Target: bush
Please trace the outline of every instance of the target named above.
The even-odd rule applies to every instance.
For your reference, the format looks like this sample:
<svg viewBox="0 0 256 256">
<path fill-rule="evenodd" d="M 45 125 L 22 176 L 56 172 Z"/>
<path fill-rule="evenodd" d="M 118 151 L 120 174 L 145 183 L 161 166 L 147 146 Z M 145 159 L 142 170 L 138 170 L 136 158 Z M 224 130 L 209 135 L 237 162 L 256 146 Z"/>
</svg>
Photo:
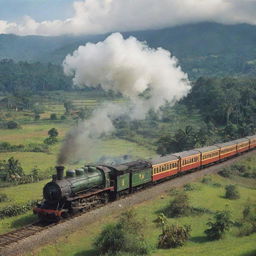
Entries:
<svg viewBox="0 0 256 256">
<path fill-rule="evenodd" d="M 251 202 L 248 202 L 246 206 L 244 208 L 242 213 L 243 215 L 243 217 L 240 224 L 239 232 L 239 236 L 247 236 L 251 234 L 256 232 L 256 205 Z"/>
<path fill-rule="evenodd" d="M 209 240 L 217 240 L 223 238 L 224 235 L 227 230 L 228 232 L 230 228 L 232 223 L 231 219 L 231 215 L 230 211 L 226 210 L 222 211 L 219 211 L 215 213 L 214 218 L 215 222 L 210 221 L 206 224 L 209 226 L 209 229 L 206 229 L 205 232 Z"/>
<path fill-rule="evenodd" d="M 15 129 L 19 128 L 19 124 L 17 122 L 13 121 L 9 121 L 8 123 L 7 121 L 7 128 L 10 129 Z"/>
<path fill-rule="evenodd" d="M 167 215 L 171 217 L 179 217 L 188 215 L 191 211 L 191 209 L 189 203 L 189 199 L 187 195 L 183 193 L 179 193 L 181 194 L 176 195 L 174 199 L 170 204 L 170 205 L 167 209 Z"/>
<path fill-rule="evenodd" d="M 40 120 L 40 114 L 35 114 L 34 119 L 36 121 Z"/>
<path fill-rule="evenodd" d="M 185 192 L 186 191 L 190 191 L 199 190 L 199 188 L 194 184 L 193 184 L 187 183 L 189 184 L 185 184 L 183 188 Z"/>
<path fill-rule="evenodd" d="M 26 204 L 22 205 L 17 204 L 9 205 L 5 207 L 0 209 L 0 218 L 11 217 L 19 215 L 25 213 L 30 210 L 31 210 L 32 207 L 36 205 L 37 201 L 33 200 L 34 201 L 28 201 Z"/>
<path fill-rule="evenodd" d="M 44 142 L 46 145 L 52 145 L 57 143 L 58 141 L 59 140 L 55 137 L 49 137 L 45 139 Z"/>
<path fill-rule="evenodd" d="M 101 254 L 117 255 L 120 253 L 121 256 L 124 253 L 129 253 L 133 255 L 144 255 L 148 254 L 148 248 L 144 239 L 143 228 L 144 224 L 137 220 L 136 214 L 132 211 L 128 211 L 121 215 L 119 221 L 115 224 L 107 225 L 96 239 L 94 245 L 100 255 Z"/>
<path fill-rule="evenodd" d="M 226 192 L 225 194 L 225 198 L 233 200 L 241 198 L 240 197 L 240 195 L 238 190 L 236 186 L 234 185 L 227 185 L 225 188 Z"/>
<path fill-rule="evenodd" d="M 175 225 L 171 224 L 173 225 L 166 225 L 163 227 L 162 234 L 159 235 L 158 242 L 158 248 L 166 249 L 169 248 L 174 248 L 178 247 L 183 246 L 185 242 L 189 239 L 191 230 L 191 227 L 187 225 L 182 226 L 177 224 Z"/>
<path fill-rule="evenodd" d="M 56 113 L 52 113 L 50 116 L 50 119 L 53 120 L 57 120 L 57 116 Z"/>
<path fill-rule="evenodd" d="M 66 120 L 67 119 L 65 115 L 62 115 L 61 118 L 61 120 Z"/>
<path fill-rule="evenodd" d="M 219 175 L 226 178 L 231 177 L 232 172 L 230 168 L 223 168 L 222 170 L 218 172 Z"/>
<path fill-rule="evenodd" d="M 9 200 L 6 194 L 4 193 L 0 193 L 0 202 L 5 202 Z"/>
<path fill-rule="evenodd" d="M 208 176 L 204 177 L 203 178 L 201 181 L 202 183 L 207 184 L 211 184 L 212 182 L 212 178 L 210 177 L 206 177 Z"/>
</svg>

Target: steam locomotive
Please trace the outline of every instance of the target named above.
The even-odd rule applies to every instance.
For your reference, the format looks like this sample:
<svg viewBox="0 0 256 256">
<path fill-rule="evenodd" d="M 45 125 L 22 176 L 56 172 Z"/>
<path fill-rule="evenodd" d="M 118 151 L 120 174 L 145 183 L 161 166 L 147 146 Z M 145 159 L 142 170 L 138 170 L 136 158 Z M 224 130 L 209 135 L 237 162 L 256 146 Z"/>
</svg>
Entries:
<svg viewBox="0 0 256 256">
<path fill-rule="evenodd" d="M 74 170 L 67 170 L 65 178 L 64 175 L 64 166 L 56 166 L 57 175 L 53 175 L 52 181 L 46 184 L 43 189 L 43 201 L 36 206 L 33 210 L 34 214 L 38 215 L 40 219 L 50 221 L 58 221 L 78 212 L 87 211 L 95 206 L 105 204 L 110 200 L 115 200 L 121 196 L 132 193 L 136 190 L 146 187 L 187 172 L 200 169 L 213 164 L 223 161 L 247 151 L 252 150 L 256 148 L 256 135 L 237 140 L 206 147 L 171 154 L 148 160 L 139 160 L 113 166 L 109 165 L 87 166 Z"/>
</svg>

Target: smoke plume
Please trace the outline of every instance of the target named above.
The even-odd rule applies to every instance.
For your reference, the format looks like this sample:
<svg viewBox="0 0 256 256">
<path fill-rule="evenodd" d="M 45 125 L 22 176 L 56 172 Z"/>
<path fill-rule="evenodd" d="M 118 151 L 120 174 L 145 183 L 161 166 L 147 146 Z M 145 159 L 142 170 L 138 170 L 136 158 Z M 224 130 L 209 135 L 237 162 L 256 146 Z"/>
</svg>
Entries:
<svg viewBox="0 0 256 256">
<path fill-rule="evenodd" d="M 64 163 L 73 159 L 82 153 L 82 157 L 86 157 L 91 149 L 99 140 L 102 136 L 111 134 L 115 129 L 112 121 L 123 115 L 128 115 L 131 120 L 139 120 L 144 119 L 147 112 L 151 109 L 158 111 L 160 106 L 168 102 L 172 104 L 186 96 L 191 87 L 186 74 L 181 69 L 176 58 L 172 56 L 170 52 L 161 48 L 155 49 L 150 48 L 144 43 L 139 41 L 132 36 L 125 40 L 120 33 L 114 33 L 104 41 L 96 44 L 88 43 L 84 46 L 81 46 L 71 55 L 66 56 L 63 64 L 65 74 L 73 76 L 73 82 L 75 87 L 97 87 L 101 85 L 102 89 L 106 91 L 111 90 L 122 95 L 126 100 L 121 104 L 107 103 L 94 110 L 92 117 L 69 132 L 64 142 L 59 159 L 59 163 Z"/>
</svg>

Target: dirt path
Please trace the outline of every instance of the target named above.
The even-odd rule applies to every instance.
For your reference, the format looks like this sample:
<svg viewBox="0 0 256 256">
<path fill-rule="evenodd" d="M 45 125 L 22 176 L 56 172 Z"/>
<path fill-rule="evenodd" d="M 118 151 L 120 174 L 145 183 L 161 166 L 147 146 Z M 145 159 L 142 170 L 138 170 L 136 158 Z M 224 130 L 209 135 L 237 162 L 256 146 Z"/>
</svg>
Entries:
<svg viewBox="0 0 256 256">
<path fill-rule="evenodd" d="M 164 192 L 169 191 L 173 187 L 178 187 L 182 186 L 187 183 L 200 179 L 205 175 L 218 172 L 221 168 L 225 167 L 250 156 L 256 156 L 256 150 L 253 151 L 238 157 L 229 160 L 220 164 L 212 166 L 208 168 L 173 179 L 160 184 L 156 186 L 151 187 L 131 195 L 125 198 L 111 203 L 103 207 L 94 210 L 85 214 L 72 219 L 48 229 L 29 237 L 22 240 L 6 248 L 0 252 L 0 256 L 10 256 L 23 255 L 30 252 L 39 247 L 54 241 L 65 234 L 65 236 L 75 231 L 80 229 L 84 226 L 96 221 L 106 216 L 118 213 L 123 210 L 132 206 L 153 198 Z"/>
</svg>

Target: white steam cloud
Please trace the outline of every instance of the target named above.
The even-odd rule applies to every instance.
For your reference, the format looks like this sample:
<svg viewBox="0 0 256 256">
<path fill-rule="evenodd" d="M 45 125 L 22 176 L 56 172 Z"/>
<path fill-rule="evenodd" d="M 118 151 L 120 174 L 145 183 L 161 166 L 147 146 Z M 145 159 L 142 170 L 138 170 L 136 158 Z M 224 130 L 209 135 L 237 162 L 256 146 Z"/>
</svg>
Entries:
<svg viewBox="0 0 256 256">
<path fill-rule="evenodd" d="M 111 90 L 124 96 L 127 100 L 122 104 L 105 104 L 94 111 L 92 118 L 86 121 L 74 130 L 70 132 L 65 141 L 62 152 L 60 155 L 59 163 L 65 162 L 69 158 L 71 158 L 80 151 L 84 154 L 86 148 L 90 150 L 90 147 L 95 144 L 95 140 L 99 138 L 104 134 L 111 134 L 114 130 L 113 120 L 125 114 L 129 116 L 132 120 L 137 119 L 144 119 L 147 112 L 151 109 L 158 110 L 160 106 L 167 102 L 174 103 L 187 95 L 191 87 L 186 74 L 181 71 L 176 58 L 171 56 L 171 53 L 161 48 L 155 49 L 150 48 L 144 43 L 140 42 L 132 36 L 125 40 L 120 33 L 114 33 L 103 41 L 96 44 L 88 43 L 84 46 L 80 46 L 72 55 L 68 55 L 64 61 L 64 72 L 68 75 L 73 76 L 73 82 L 75 86 L 81 87 L 85 86 L 96 87 L 99 85 L 106 91 Z M 67 152 L 67 148 L 70 148 L 73 152 Z"/>
<path fill-rule="evenodd" d="M 211 21 L 228 24 L 246 23 L 256 25 L 256 0 L 159 0 L 85 0 L 73 2 L 74 16 L 64 20 L 57 20 L 38 22 L 29 16 L 25 16 L 22 23 L 10 22 L 4 20 L 0 20 L 0 33 L 12 33 L 22 35 L 51 35 L 74 34 L 91 34 L 104 33 L 118 31 L 126 31 L 158 28 L 196 22 Z"/>
</svg>

